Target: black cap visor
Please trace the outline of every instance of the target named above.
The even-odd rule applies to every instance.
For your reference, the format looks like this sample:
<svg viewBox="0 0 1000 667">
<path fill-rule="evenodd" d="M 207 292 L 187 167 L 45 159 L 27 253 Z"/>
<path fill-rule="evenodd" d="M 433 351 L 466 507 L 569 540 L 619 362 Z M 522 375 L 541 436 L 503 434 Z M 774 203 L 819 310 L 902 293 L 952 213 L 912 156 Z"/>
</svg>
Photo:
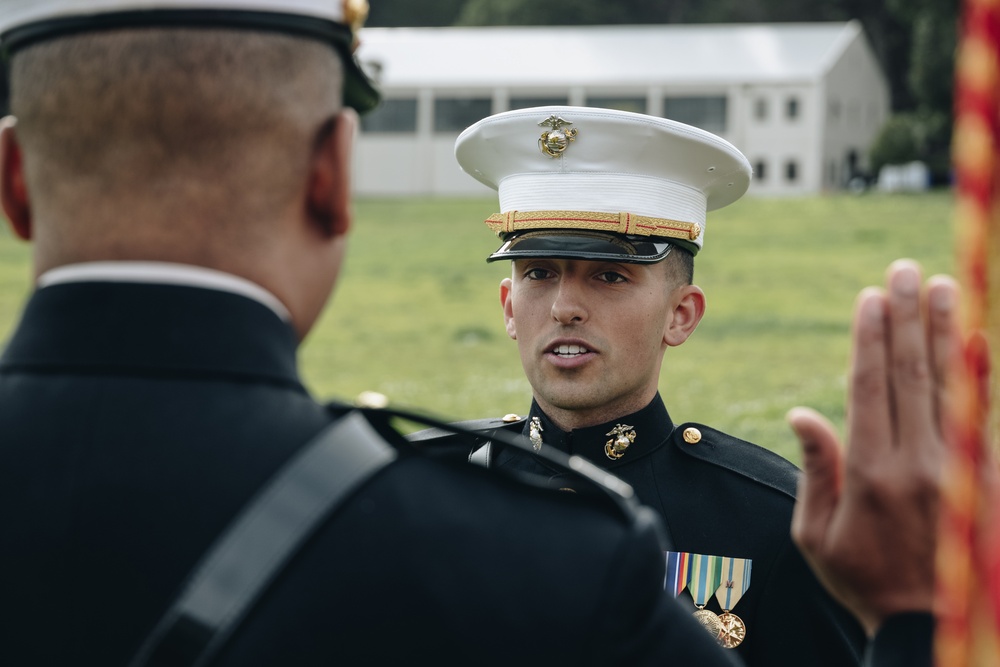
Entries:
<svg viewBox="0 0 1000 667">
<path fill-rule="evenodd" d="M 595 231 L 554 229 L 512 233 L 507 235 L 502 246 L 487 258 L 487 262 L 535 258 L 559 258 L 608 261 L 631 263 L 654 263 L 663 260 L 670 252 L 676 241 L 667 241 L 661 238 L 622 235 Z"/>
<path fill-rule="evenodd" d="M 266 11 L 193 9 L 162 9 L 138 10 L 60 17 L 16 27 L 2 36 L 3 54 L 8 57 L 13 52 L 30 44 L 55 37 L 88 31 L 135 27 L 169 27 L 240 28 L 279 32 L 318 39 L 332 45 L 340 55 L 345 67 L 344 104 L 361 113 L 369 111 L 379 104 L 380 94 L 361 68 L 352 53 L 354 36 L 347 26 L 320 18 Z"/>
</svg>

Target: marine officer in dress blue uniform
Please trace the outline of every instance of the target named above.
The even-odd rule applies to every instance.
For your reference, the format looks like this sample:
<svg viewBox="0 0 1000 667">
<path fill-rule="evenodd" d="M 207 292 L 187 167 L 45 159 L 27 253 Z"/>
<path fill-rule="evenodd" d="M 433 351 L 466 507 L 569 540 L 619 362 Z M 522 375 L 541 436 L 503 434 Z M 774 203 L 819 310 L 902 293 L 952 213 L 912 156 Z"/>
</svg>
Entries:
<svg viewBox="0 0 1000 667">
<path fill-rule="evenodd" d="M 483 432 L 483 445 L 471 452 L 471 459 L 492 467 L 548 475 L 557 487 L 573 488 L 572 482 L 530 455 L 489 441 L 497 429 L 524 433 L 539 451 L 552 449 L 583 457 L 629 482 L 640 499 L 662 515 L 675 544 L 666 556 L 668 592 L 680 598 L 719 642 L 756 667 L 859 664 L 865 637 L 860 625 L 821 588 L 790 539 L 789 530 L 799 470 L 770 451 L 702 424 L 673 421 L 657 390 L 664 352 L 685 342 L 705 313 L 705 295 L 692 281 L 694 256 L 704 248 L 707 211 L 733 203 L 747 191 L 752 171 L 741 151 L 715 135 L 671 120 L 606 109 L 551 106 L 499 113 L 464 130 L 456 142 L 457 161 L 470 176 L 499 191 L 500 211 L 485 222 L 503 243 L 487 261 L 512 261 L 512 275 L 499 285 L 506 332 L 515 340 L 534 396 L 528 414 L 466 424 Z M 412 435 L 415 440 L 450 438 L 432 430 Z"/>
<path fill-rule="evenodd" d="M 297 343 L 309 333 L 335 283 L 350 223 L 348 175 L 356 117 L 344 104 L 367 110 L 379 99 L 351 56 L 358 3 L 326 0 L 0 0 L 0 39 L 10 56 L 13 115 L 0 123 L 0 202 L 15 234 L 34 244 L 35 288 L 0 360 L 0 659 L 3 665 L 393 665 L 429 662 L 440 665 L 734 665 L 675 602 L 658 590 L 664 571 L 657 520 L 627 500 L 628 488 L 586 501 L 464 464 L 453 465 L 419 455 L 377 414 L 318 403 L 304 388 L 296 364 Z M 379 455 L 372 468 L 344 455 L 362 445 Z"/>
</svg>

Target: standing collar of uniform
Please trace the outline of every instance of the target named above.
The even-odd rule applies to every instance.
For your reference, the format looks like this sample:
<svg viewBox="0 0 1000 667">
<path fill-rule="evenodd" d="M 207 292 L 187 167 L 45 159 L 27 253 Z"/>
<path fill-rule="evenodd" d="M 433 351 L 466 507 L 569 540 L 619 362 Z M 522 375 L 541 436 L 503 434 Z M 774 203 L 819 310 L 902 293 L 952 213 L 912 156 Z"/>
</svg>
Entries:
<svg viewBox="0 0 1000 667">
<path fill-rule="evenodd" d="M 630 463 L 660 447 L 667 439 L 673 428 L 671 419 L 658 392 L 646 407 L 636 412 L 599 425 L 564 432 L 551 421 L 534 400 L 523 430 L 524 435 L 529 436 L 533 418 L 537 418 L 542 428 L 541 436 L 545 446 L 554 447 L 568 454 L 579 455 L 604 468 L 612 469 Z M 619 459 L 612 459 L 607 456 L 605 449 L 607 442 L 614 437 L 610 434 L 617 426 L 628 426 L 636 433 L 635 438 Z"/>
<path fill-rule="evenodd" d="M 66 265 L 49 270 L 38 278 L 37 285 L 39 289 L 53 285 L 86 282 L 114 282 L 160 284 L 199 287 L 238 294 L 256 301 L 266 306 L 285 322 L 291 322 L 290 313 L 282 302 L 271 292 L 250 281 L 235 275 L 199 266 L 175 263 L 148 261 L 100 261 Z"/>
</svg>

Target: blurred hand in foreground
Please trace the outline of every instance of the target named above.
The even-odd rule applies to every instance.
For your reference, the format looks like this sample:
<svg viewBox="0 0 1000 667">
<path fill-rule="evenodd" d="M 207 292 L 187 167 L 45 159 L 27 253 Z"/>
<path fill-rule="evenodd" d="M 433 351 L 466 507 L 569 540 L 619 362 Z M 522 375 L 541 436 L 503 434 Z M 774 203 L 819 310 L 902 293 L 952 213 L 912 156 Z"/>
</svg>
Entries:
<svg viewBox="0 0 1000 667">
<path fill-rule="evenodd" d="M 950 364 L 959 365 L 962 345 L 957 315 L 959 290 L 952 278 L 933 276 L 922 286 L 919 266 L 911 260 L 899 260 L 888 267 L 885 290 L 867 287 L 857 298 L 853 329 L 853 347 L 847 413 L 847 447 L 842 447 L 831 423 L 810 408 L 793 408 L 787 418 L 802 444 L 804 469 L 792 522 L 792 537 L 823 584 L 874 634 L 888 616 L 900 612 L 932 611 L 935 586 L 935 555 L 945 456 L 946 384 Z"/>
</svg>

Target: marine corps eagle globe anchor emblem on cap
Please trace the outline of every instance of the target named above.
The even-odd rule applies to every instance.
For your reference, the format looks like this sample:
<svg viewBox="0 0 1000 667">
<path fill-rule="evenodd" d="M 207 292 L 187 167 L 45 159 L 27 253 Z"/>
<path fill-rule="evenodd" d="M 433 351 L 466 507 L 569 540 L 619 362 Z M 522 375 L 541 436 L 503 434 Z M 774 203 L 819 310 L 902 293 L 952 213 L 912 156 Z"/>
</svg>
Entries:
<svg viewBox="0 0 1000 667">
<path fill-rule="evenodd" d="M 578 133 L 577 129 L 567 127 L 574 124 L 555 115 L 551 115 L 546 119 L 538 123 L 539 126 L 551 128 L 542 134 L 538 141 L 539 147 L 542 153 L 550 157 L 559 157 L 575 139 Z"/>
</svg>

